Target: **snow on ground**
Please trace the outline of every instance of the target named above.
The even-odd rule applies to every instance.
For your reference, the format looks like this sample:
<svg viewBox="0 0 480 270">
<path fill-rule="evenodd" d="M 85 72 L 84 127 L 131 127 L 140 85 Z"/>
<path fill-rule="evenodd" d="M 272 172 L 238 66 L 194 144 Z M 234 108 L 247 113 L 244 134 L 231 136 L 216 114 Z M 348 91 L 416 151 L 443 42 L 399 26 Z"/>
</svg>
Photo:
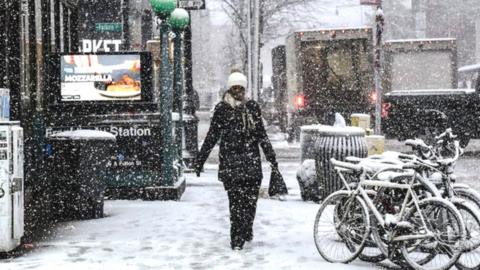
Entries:
<svg viewBox="0 0 480 270">
<path fill-rule="evenodd" d="M 373 266 L 357 261 L 349 265 L 332 265 L 324 261 L 317 252 L 313 240 L 313 224 L 318 205 L 310 202 L 304 202 L 300 199 L 298 185 L 294 176 L 298 162 L 285 162 L 280 165 L 290 193 L 286 201 L 267 199 L 260 199 L 254 226 L 254 240 L 241 251 L 231 251 L 229 244 L 228 200 L 221 183 L 217 181 L 217 165 L 207 165 L 205 171 L 200 178 L 187 174 L 187 189 L 180 201 L 107 201 L 105 207 L 106 218 L 95 220 L 66 222 L 59 225 L 51 238 L 37 244 L 34 250 L 17 258 L 0 261 L 0 269 L 178 269 L 319 269 L 330 267 L 337 269 L 367 269 Z M 269 171 L 268 166 L 264 163 L 264 187 L 268 187 Z"/>
<path fill-rule="evenodd" d="M 221 183 L 217 181 L 217 166 L 214 161 L 206 165 L 204 173 L 199 179 L 192 174 L 187 174 L 187 188 L 180 201 L 106 201 L 105 209 L 106 217 L 102 219 L 60 223 L 49 239 L 35 244 L 34 250 L 16 258 L 0 260 L 0 269 L 90 269 L 275 269 L 357 269 L 378 268 L 378 265 L 368 264 L 357 260 L 350 264 L 331 264 L 324 261 L 316 250 L 313 239 L 313 222 L 319 206 L 315 203 L 302 201 L 295 175 L 301 164 L 299 159 L 300 149 L 299 144 L 287 144 L 284 140 L 272 138 L 272 142 L 279 158 L 280 169 L 290 190 L 285 202 L 263 198 L 259 200 L 256 220 L 254 226 L 254 240 L 239 252 L 231 251 L 229 243 L 228 199 Z M 480 173 L 478 165 L 478 152 L 472 155 L 461 159 L 456 169 L 460 182 L 467 183 L 480 190 Z M 264 180 L 262 186 L 264 192 L 267 188 L 270 172 L 268 163 L 264 162 Z M 401 143 L 397 145 L 389 143 L 385 146 L 389 150 L 405 150 Z M 212 153 L 211 158 L 215 159 L 216 153 Z"/>
</svg>

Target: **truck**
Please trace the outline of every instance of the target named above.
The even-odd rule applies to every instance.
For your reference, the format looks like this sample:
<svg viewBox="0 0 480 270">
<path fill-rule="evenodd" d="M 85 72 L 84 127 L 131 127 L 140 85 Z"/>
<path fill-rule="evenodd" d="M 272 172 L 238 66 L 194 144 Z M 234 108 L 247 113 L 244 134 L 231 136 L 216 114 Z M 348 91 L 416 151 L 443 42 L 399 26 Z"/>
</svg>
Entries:
<svg viewBox="0 0 480 270">
<path fill-rule="evenodd" d="M 336 111 L 348 120 L 352 113 L 372 113 L 374 107 L 371 98 L 374 88 L 373 51 L 373 32 L 371 28 L 350 28 L 322 29 L 294 32 L 287 37 L 285 46 L 286 68 L 286 100 L 285 104 L 288 126 L 289 140 L 298 139 L 300 134 L 300 126 L 311 124 L 333 124 Z"/>
<path fill-rule="evenodd" d="M 471 138 L 477 138 L 480 134 L 478 125 L 480 116 L 479 109 L 479 92 L 478 85 L 468 85 L 476 88 L 458 88 L 457 47 L 456 40 L 451 38 L 439 38 L 435 39 L 395 40 L 385 41 L 384 60 L 383 86 L 384 92 L 382 104 L 382 130 L 386 137 L 402 140 L 415 137 L 424 139 L 428 143 L 433 143 L 436 137 L 447 128 L 452 128 L 453 132 L 458 135 L 461 144 L 464 148 Z M 478 68 L 466 69 L 464 73 L 475 73 L 478 77 Z M 467 86 L 466 83 L 460 83 L 461 86 Z"/>
</svg>

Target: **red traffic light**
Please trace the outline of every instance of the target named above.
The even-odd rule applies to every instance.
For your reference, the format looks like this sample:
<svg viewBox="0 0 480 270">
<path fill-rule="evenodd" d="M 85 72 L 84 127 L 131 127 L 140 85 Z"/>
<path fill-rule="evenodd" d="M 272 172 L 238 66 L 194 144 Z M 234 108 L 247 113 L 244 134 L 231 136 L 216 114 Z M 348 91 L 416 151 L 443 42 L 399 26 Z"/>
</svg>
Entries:
<svg viewBox="0 0 480 270">
<path fill-rule="evenodd" d="M 381 114 L 381 118 L 385 119 L 389 117 L 390 112 L 390 108 L 392 107 L 391 103 L 387 103 L 389 102 L 385 103 L 382 103 Z"/>
<path fill-rule="evenodd" d="M 305 98 L 303 94 L 297 94 L 294 99 L 294 104 L 296 109 L 301 110 L 299 109 L 304 109 L 305 105 Z"/>
</svg>

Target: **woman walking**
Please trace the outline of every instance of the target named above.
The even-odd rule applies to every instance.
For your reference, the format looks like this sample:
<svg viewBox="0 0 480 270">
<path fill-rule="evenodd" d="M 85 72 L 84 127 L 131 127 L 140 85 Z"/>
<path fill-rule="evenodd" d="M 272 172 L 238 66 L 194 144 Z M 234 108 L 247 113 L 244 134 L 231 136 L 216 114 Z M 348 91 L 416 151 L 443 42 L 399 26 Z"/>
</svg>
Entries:
<svg viewBox="0 0 480 270">
<path fill-rule="evenodd" d="M 276 170 L 278 166 L 276 160 L 275 153 L 266 133 L 261 116 L 261 110 L 257 102 L 246 99 L 245 94 L 247 83 L 246 76 L 239 72 L 233 72 L 228 79 L 226 92 L 221 102 L 216 105 L 208 133 L 195 162 L 195 169 L 198 177 L 205 162 L 216 143 L 220 140 L 219 165 L 218 179 L 222 182 L 228 195 L 230 212 L 230 218 L 231 248 L 235 250 L 241 250 L 245 242 L 253 240 L 253 225 L 262 177 L 261 159 L 259 145 L 261 146 L 266 158 Z"/>
</svg>

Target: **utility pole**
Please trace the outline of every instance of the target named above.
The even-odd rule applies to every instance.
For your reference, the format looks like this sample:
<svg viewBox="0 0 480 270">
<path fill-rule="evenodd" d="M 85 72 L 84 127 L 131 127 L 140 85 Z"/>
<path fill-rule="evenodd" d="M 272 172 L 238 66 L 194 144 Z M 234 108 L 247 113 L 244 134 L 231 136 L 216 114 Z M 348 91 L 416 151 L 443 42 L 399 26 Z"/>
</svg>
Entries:
<svg viewBox="0 0 480 270">
<path fill-rule="evenodd" d="M 382 38 L 384 27 L 384 14 L 382 8 L 382 0 L 360 0 L 360 5 L 368 5 L 376 7 L 375 17 L 374 56 L 374 70 L 375 92 L 375 123 L 374 132 L 377 136 L 381 134 L 381 122 L 382 100 L 383 90 L 382 92 L 381 74 L 382 42 Z"/>
<path fill-rule="evenodd" d="M 248 1 L 247 6 L 247 78 L 248 82 L 247 89 L 248 87 L 247 92 L 250 93 L 252 99 L 254 99 L 254 96 L 252 84 L 252 33 L 251 29 L 252 25 L 251 18 L 252 20 L 252 14 L 251 1 Z"/>
<path fill-rule="evenodd" d="M 384 14 L 380 4 L 377 8 L 375 15 L 375 22 L 376 28 L 375 26 L 376 31 L 375 50 L 374 71 L 375 75 L 375 91 L 376 95 L 375 110 L 375 131 L 376 136 L 381 134 L 381 121 L 382 99 L 382 93 L 383 95 L 381 80 L 381 67 L 382 45 L 382 38 L 384 26 Z"/>
<path fill-rule="evenodd" d="M 258 101 L 260 96 L 259 77 L 259 48 L 259 31 L 260 7 L 259 0 L 254 0 L 253 17 L 253 39 L 252 51 L 253 49 L 252 56 L 253 60 L 252 69 L 253 69 L 252 76 L 252 85 L 253 99 Z"/>
</svg>

